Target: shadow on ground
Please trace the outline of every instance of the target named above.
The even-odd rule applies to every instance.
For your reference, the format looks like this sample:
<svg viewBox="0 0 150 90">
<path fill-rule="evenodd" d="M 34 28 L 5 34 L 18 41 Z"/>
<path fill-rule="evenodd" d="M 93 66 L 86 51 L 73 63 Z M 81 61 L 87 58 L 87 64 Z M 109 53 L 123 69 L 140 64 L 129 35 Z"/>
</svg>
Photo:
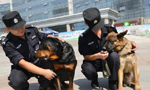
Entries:
<svg viewBox="0 0 150 90">
<path fill-rule="evenodd" d="M 39 84 L 37 83 L 30 83 L 29 90 L 39 90 Z"/>
<path fill-rule="evenodd" d="M 37 83 L 30 83 L 29 90 L 39 90 L 39 84 Z M 62 90 L 68 90 L 68 88 L 61 87 Z M 46 90 L 54 90 L 56 89 L 49 88 Z"/>
<path fill-rule="evenodd" d="M 93 90 L 93 88 L 91 86 L 91 81 L 84 78 L 85 79 L 82 79 L 74 80 L 74 83 L 80 87 L 77 89 L 82 90 Z M 106 78 L 100 78 L 98 79 L 99 83 L 99 86 L 104 88 L 105 90 L 108 89 L 108 79 Z M 95 90 L 95 89 L 94 88 L 94 90 Z"/>
<path fill-rule="evenodd" d="M 82 79 L 74 80 L 74 85 L 75 83 L 78 87 L 79 86 L 78 90 L 100 90 L 98 89 L 93 89 L 91 86 L 91 81 L 86 79 L 85 77 L 84 79 Z M 101 87 L 103 87 L 103 90 L 110 90 L 108 87 L 108 78 L 99 78 L 98 80 L 100 88 Z M 131 86 L 122 87 L 126 90 L 134 90 L 134 86 L 131 85 Z"/>
</svg>

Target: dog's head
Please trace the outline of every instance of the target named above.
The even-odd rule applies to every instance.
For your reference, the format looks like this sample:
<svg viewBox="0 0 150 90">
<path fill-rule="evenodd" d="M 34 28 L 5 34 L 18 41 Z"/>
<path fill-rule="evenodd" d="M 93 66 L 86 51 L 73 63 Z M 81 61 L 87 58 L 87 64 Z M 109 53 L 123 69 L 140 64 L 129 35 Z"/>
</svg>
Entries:
<svg viewBox="0 0 150 90">
<path fill-rule="evenodd" d="M 114 32 L 113 33 L 109 27 L 109 33 L 106 38 L 106 42 L 104 46 L 103 47 L 105 50 L 109 52 L 114 50 L 114 51 L 118 52 L 119 51 L 123 48 L 126 43 L 126 41 L 124 39 L 124 35 L 126 35 L 127 31 L 127 30 L 118 34 Z"/>
<path fill-rule="evenodd" d="M 42 40 L 39 46 L 39 48 L 36 53 L 36 57 L 40 59 L 41 60 L 53 60 L 57 59 L 61 56 L 62 50 L 62 42 L 56 38 L 47 37 L 46 39 Z"/>
</svg>

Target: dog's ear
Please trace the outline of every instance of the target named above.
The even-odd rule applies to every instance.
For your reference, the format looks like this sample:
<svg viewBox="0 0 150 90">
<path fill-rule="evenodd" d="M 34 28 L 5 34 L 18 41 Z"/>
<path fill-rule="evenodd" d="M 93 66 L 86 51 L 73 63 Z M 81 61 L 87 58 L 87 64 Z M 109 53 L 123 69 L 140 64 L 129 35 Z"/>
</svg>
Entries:
<svg viewBox="0 0 150 90">
<path fill-rule="evenodd" d="M 49 49 L 48 50 L 52 51 L 51 50 L 51 47 L 48 45 L 45 46 Z"/>
<path fill-rule="evenodd" d="M 108 27 L 108 31 L 109 33 L 113 31 L 109 28 L 111 27 Z"/>
<path fill-rule="evenodd" d="M 62 46 L 62 40 L 61 42 L 58 38 L 54 38 L 56 42 L 57 47 L 58 45 Z"/>
<path fill-rule="evenodd" d="M 126 31 L 122 32 L 117 35 L 117 38 L 125 37 L 123 36 L 126 35 L 128 31 L 127 29 Z"/>
</svg>

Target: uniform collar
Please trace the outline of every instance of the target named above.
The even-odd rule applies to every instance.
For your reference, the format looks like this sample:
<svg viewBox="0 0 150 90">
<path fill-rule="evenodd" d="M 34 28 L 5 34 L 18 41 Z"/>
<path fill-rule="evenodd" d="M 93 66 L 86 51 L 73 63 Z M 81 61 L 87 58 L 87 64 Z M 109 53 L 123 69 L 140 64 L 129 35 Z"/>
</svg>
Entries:
<svg viewBox="0 0 150 90">
<path fill-rule="evenodd" d="M 9 32 L 8 36 L 6 37 L 9 38 L 14 42 L 18 41 L 18 37 L 13 35 L 13 34 Z"/>
<path fill-rule="evenodd" d="M 14 42 L 18 41 L 19 37 L 16 36 L 9 32 L 8 36 L 7 37 L 12 39 Z M 29 30 L 25 30 L 25 36 L 27 32 L 27 34 L 31 33 L 31 31 Z"/>
<path fill-rule="evenodd" d="M 102 33 L 104 34 L 108 34 L 108 32 L 107 28 L 103 27 L 102 28 Z"/>
<path fill-rule="evenodd" d="M 27 29 L 25 29 L 25 34 L 27 34 L 31 33 L 31 30 Z"/>
</svg>

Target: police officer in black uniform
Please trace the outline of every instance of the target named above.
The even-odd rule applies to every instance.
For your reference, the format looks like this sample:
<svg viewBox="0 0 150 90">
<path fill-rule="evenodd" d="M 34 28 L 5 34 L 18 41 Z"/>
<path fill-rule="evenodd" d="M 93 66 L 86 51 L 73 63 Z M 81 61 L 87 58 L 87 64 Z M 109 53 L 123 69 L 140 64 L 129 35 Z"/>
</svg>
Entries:
<svg viewBox="0 0 150 90">
<path fill-rule="evenodd" d="M 30 77 L 39 75 L 41 75 L 37 77 L 39 82 L 40 86 L 39 90 L 47 90 L 47 87 L 51 85 L 50 84 L 52 80 L 56 75 L 52 70 L 53 70 L 52 62 L 49 60 L 48 62 L 42 61 L 40 61 L 38 65 L 36 62 L 37 58 L 35 56 L 36 50 L 38 50 L 39 46 L 39 42 L 43 39 L 47 37 L 55 37 L 53 36 L 39 32 L 37 28 L 31 25 L 29 25 L 25 26 L 26 22 L 26 21 L 21 18 L 20 14 L 16 11 L 12 11 L 4 15 L 2 18 L 3 21 L 6 26 L 6 28 L 9 32 L 7 36 L 3 42 L 2 40 L 2 46 L 4 51 L 6 55 L 10 60 L 10 61 L 13 65 L 12 66 L 11 72 L 8 78 L 10 82 L 9 83 L 9 84 L 13 89 L 18 90 L 28 90 L 29 86 L 29 84 L 27 80 L 31 78 Z M 63 41 L 65 41 L 64 40 L 58 37 L 57 38 L 59 39 Z M 37 65 L 34 64 L 36 63 Z"/>
<path fill-rule="evenodd" d="M 82 72 L 86 77 L 89 80 L 91 80 L 91 86 L 95 88 L 99 88 L 102 89 L 99 86 L 98 80 L 98 76 L 97 72 L 102 71 L 102 60 L 107 60 L 108 64 L 111 74 L 108 81 L 109 81 L 109 88 L 112 90 L 117 90 L 118 71 L 119 69 L 120 64 L 119 59 L 119 55 L 115 52 L 114 51 L 110 52 L 105 51 L 104 54 L 100 53 L 100 51 L 104 48 L 102 48 L 105 43 L 107 34 L 108 34 L 108 28 L 106 27 L 110 27 L 114 32 L 117 32 L 116 28 L 110 25 L 104 25 L 104 23 L 100 15 L 100 11 L 96 8 L 89 8 L 83 11 L 83 15 L 85 22 L 86 25 L 90 27 L 89 28 L 79 36 L 79 38 L 78 45 L 80 54 L 83 55 L 84 58 L 83 63 L 81 67 L 82 67 Z"/>
</svg>

